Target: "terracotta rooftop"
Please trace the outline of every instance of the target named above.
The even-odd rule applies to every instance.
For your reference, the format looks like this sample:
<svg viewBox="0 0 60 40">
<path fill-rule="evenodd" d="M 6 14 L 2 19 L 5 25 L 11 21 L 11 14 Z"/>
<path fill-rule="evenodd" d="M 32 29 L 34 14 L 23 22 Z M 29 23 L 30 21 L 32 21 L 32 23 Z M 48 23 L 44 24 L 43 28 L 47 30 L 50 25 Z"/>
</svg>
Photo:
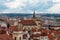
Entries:
<svg viewBox="0 0 60 40">
<path fill-rule="evenodd" d="M 21 22 L 20 23 L 24 25 L 36 25 L 35 21 L 33 20 L 21 20 Z"/>
<path fill-rule="evenodd" d="M 9 29 L 10 30 L 19 32 L 17 31 L 21 31 L 22 30 L 18 30 L 18 28 L 14 26 L 10 26 Z"/>
<path fill-rule="evenodd" d="M 6 34 L 6 33 L 7 29 L 6 31 L 5 27 L 0 27 L 0 34 Z"/>
<path fill-rule="evenodd" d="M 31 38 L 38 37 L 40 37 L 41 34 L 35 34 L 31 35 Z"/>
<path fill-rule="evenodd" d="M 60 36 L 60 31 L 56 31 L 54 34 L 58 36 Z"/>
<path fill-rule="evenodd" d="M 6 34 L 0 34 L 0 40 L 12 40 L 14 39 Z"/>
<path fill-rule="evenodd" d="M 55 40 L 55 39 L 52 34 L 48 34 L 48 36 L 49 40 Z"/>
<path fill-rule="evenodd" d="M 59 38 L 56 40 L 60 40 L 60 36 Z"/>
</svg>

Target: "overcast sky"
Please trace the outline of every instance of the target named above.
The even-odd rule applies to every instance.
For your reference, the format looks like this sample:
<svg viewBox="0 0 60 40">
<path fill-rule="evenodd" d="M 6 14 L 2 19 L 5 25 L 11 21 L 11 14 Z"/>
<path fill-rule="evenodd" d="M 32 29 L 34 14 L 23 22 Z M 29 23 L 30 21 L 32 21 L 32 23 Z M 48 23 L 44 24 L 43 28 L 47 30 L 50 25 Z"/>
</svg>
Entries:
<svg viewBox="0 0 60 40">
<path fill-rule="evenodd" d="M 60 13 L 60 0 L 0 0 L 0 13 L 32 13 L 35 9 L 37 13 Z"/>
</svg>

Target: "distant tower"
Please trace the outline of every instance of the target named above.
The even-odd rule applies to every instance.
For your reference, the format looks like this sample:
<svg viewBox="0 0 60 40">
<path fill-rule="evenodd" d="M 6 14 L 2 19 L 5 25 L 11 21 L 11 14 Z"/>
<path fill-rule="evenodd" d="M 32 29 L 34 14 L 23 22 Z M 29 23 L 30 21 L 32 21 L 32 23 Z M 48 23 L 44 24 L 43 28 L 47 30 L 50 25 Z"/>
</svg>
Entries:
<svg viewBox="0 0 60 40">
<path fill-rule="evenodd" d="M 35 10 L 34 9 L 33 15 L 33 19 L 37 18 L 36 17 L 35 14 Z"/>
</svg>

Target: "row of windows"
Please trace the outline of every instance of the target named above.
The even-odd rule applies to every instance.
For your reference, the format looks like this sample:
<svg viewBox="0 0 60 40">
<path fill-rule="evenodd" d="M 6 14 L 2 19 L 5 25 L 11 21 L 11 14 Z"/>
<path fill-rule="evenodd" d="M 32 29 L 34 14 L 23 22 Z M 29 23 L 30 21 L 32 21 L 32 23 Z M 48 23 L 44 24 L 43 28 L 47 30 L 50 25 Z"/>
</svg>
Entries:
<svg viewBox="0 0 60 40">
<path fill-rule="evenodd" d="M 42 37 L 39 39 L 44 40 L 48 40 L 48 37 Z M 17 37 L 15 37 L 14 40 L 17 40 Z M 21 37 L 19 37 L 19 40 L 21 40 Z M 34 40 L 35 40 L 35 39 L 34 38 Z"/>
<path fill-rule="evenodd" d="M 17 37 L 15 37 L 14 40 L 17 40 Z M 21 37 L 18 39 L 21 40 Z"/>
</svg>

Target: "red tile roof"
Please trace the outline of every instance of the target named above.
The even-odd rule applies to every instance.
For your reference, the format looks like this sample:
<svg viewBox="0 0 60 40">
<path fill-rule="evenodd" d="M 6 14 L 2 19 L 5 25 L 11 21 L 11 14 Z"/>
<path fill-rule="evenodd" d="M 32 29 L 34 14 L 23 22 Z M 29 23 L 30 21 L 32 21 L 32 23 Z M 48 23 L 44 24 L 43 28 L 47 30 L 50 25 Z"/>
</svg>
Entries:
<svg viewBox="0 0 60 40">
<path fill-rule="evenodd" d="M 21 22 L 20 23 L 24 25 L 36 25 L 35 21 L 33 20 L 21 20 Z"/>
<path fill-rule="evenodd" d="M 31 35 L 31 38 L 38 37 L 40 37 L 41 34 L 35 34 Z"/>
<path fill-rule="evenodd" d="M 55 40 L 55 39 L 52 34 L 48 34 L 48 36 L 49 40 Z"/>
<path fill-rule="evenodd" d="M 45 32 L 41 32 L 41 36 L 47 36 L 47 33 Z"/>
<path fill-rule="evenodd" d="M 0 30 L 0 34 L 6 34 L 6 31 L 4 30 Z"/>
<path fill-rule="evenodd" d="M 60 35 L 60 31 L 56 31 L 54 34 L 58 36 Z"/>
<path fill-rule="evenodd" d="M 0 27 L 0 29 L 6 29 L 6 27 Z"/>
<path fill-rule="evenodd" d="M 10 25 L 9 30 L 13 30 L 14 31 L 15 30 L 15 26 L 11 26 Z"/>
<path fill-rule="evenodd" d="M 48 30 L 49 34 L 53 33 L 55 31 L 53 30 Z"/>
<path fill-rule="evenodd" d="M 59 38 L 56 40 L 60 40 L 60 36 Z"/>
<path fill-rule="evenodd" d="M 36 32 L 36 29 L 32 29 L 31 31 Z"/>
<path fill-rule="evenodd" d="M 6 34 L 0 34 L 0 40 L 12 40 L 14 39 Z"/>
<path fill-rule="evenodd" d="M 6 31 L 5 27 L 0 27 L 0 34 L 6 34 L 6 33 L 7 29 Z"/>
<path fill-rule="evenodd" d="M 21 31 L 21 30 L 18 29 L 17 26 L 11 26 L 9 27 L 9 30 L 16 31 L 18 32 L 18 31 Z M 22 31 L 23 31 L 23 30 Z"/>
</svg>

